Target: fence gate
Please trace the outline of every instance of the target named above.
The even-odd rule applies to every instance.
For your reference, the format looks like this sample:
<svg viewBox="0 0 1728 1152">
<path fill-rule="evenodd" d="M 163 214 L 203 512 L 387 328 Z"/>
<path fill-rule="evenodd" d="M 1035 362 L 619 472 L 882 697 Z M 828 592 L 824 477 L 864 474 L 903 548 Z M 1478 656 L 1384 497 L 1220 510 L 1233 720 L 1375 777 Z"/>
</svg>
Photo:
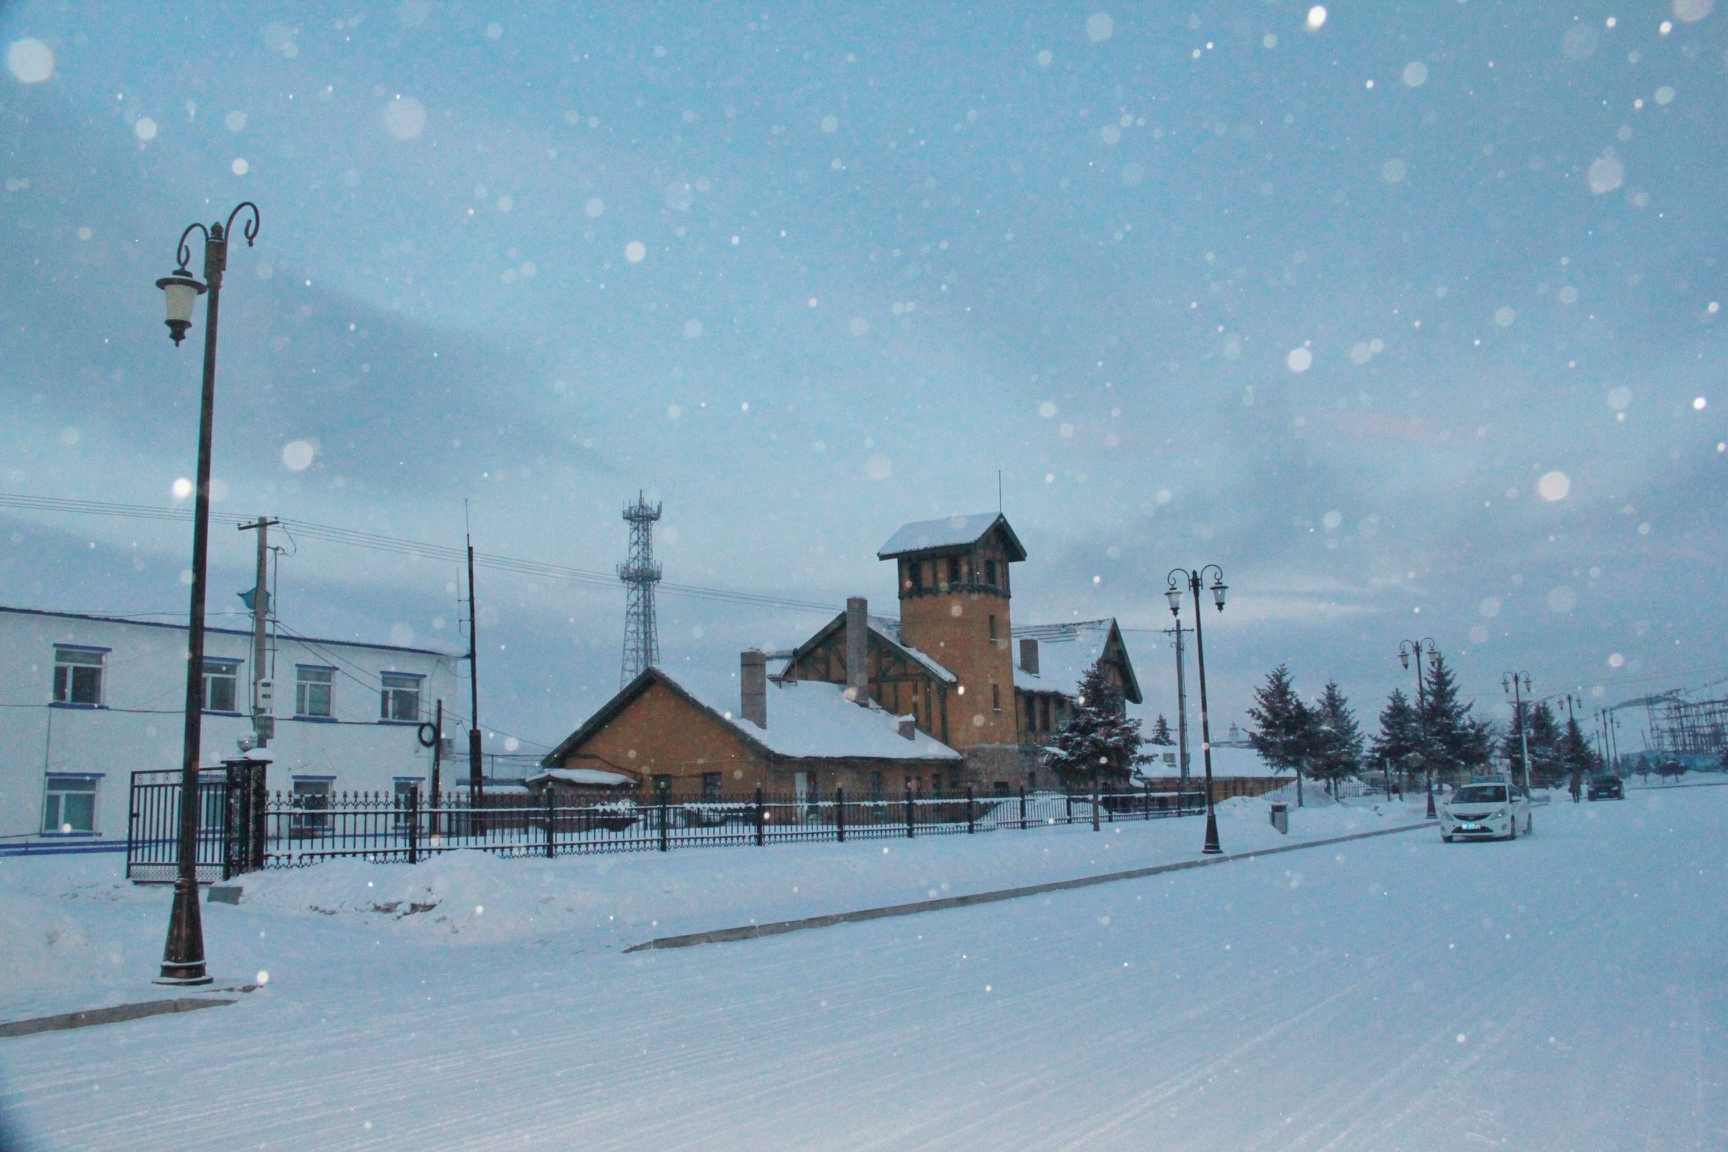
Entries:
<svg viewBox="0 0 1728 1152">
<path fill-rule="evenodd" d="M 263 868 L 265 860 L 265 827 L 266 813 L 265 764 L 234 762 L 222 768 L 200 770 L 196 797 L 199 819 L 195 844 L 196 874 L 199 883 L 209 883 Z M 131 775 L 127 845 L 127 877 L 137 883 L 172 883 L 177 877 L 182 776 L 178 770 L 161 771 L 134 771 Z"/>
</svg>

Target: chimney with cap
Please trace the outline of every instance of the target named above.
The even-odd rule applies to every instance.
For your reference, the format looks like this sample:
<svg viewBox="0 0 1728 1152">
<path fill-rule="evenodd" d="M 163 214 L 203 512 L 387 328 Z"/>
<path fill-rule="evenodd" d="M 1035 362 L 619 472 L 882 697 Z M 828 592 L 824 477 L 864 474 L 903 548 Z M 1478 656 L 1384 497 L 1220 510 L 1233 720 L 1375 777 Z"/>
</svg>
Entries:
<svg viewBox="0 0 1728 1152">
<path fill-rule="evenodd" d="M 766 706 L 767 692 L 766 656 L 761 650 L 751 649 L 741 653 L 741 703 L 740 714 L 742 718 L 765 730 L 767 726 Z"/>
<path fill-rule="evenodd" d="M 868 644 L 868 618 L 866 597 L 849 597 L 847 603 L 845 617 L 846 697 L 860 706 L 867 706 L 869 701 L 867 658 Z"/>
<path fill-rule="evenodd" d="M 916 739 L 916 725 L 914 716 L 910 715 L 897 716 L 897 731 L 900 736 L 910 741 Z"/>
<path fill-rule="evenodd" d="M 1025 637 L 1020 640 L 1020 666 L 1022 670 L 1031 675 L 1039 675 L 1039 650 L 1037 638 Z"/>
</svg>

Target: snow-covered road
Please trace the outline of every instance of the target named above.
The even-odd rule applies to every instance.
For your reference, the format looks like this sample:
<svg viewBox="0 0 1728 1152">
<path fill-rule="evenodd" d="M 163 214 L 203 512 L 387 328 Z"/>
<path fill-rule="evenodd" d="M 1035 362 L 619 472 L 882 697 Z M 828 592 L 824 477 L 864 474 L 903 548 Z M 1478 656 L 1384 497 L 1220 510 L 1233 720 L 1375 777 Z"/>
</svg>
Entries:
<svg viewBox="0 0 1728 1152">
<path fill-rule="evenodd" d="M 232 1008 L 0 1042 L 5 1112 L 41 1148 L 896 1148 L 1420 1149 L 1477 1145 L 1551 1149 L 1728 1147 L 1728 975 L 1722 909 L 1728 906 L 1728 788 L 1630 793 L 1626 803 L 1538 808 L 1536 836 L 1510 844 L 1444 845 L 1428 830 L 1004 903 L 717 946 L 623 956 L 612 947 L 572 949 L 568 932 L 464 947 L 421 947 L 329 917 L 306 917 L 299 948 L 325 951 L 319 976 L 275 981 Z"/>
</svg>

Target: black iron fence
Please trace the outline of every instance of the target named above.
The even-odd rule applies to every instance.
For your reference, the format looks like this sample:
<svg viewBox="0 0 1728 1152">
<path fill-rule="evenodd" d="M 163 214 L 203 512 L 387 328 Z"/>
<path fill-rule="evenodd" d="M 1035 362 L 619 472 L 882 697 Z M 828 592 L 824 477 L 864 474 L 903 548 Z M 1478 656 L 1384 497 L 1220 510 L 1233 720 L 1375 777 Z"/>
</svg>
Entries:
<svg viewBox="0 0 1728 1152">
<path fill-rule="evenodd" d="M 199 875 L 206 880 L 256 869 L 304 866 L 339 857 L 414 863 L 445 851 L 480 850 L 504 856 L 540 856 L 726 846 L 762 846 L 777 842 L 896 838 L 1028 829 L 1063 824 L 1145 820 L 1203 812 L 1203 792 L 1142 790 L 1079 794 L 1047 792 L 978 795 L 972 792 L 855 797 L 838 788 L 831 794 L 771 794 L 759 789 L 751 798 L 723 799 L 658 793 L 646 798 L 614 795 L 573 796 L 548 790 L 541 799 L 496 795 L 477 808 L 459 794 L 424 803 L 416 789 L 384 793 L 286 794 L 263 795 L 257 784 L 214 773 L 200 783 Z M 179 785 L 177 773 L 135 773 L 127 875 L 142 882 L 174 879 Z"/>
<path fill-rule="evenodd" d="M 206 883 L 261 869 L 267 865 L 267 812 L 269 799 L 265 786 L 265 765 L 240 763 L 200 771 L 196 800 L 199 816 L 195 845 L 196 877 Z M 177 876 L 182 779 L 179 771 L 135 771 L 131 775 L 127 849 L 127 877 L 141 883 L 172 883 Z"/>
</svg>

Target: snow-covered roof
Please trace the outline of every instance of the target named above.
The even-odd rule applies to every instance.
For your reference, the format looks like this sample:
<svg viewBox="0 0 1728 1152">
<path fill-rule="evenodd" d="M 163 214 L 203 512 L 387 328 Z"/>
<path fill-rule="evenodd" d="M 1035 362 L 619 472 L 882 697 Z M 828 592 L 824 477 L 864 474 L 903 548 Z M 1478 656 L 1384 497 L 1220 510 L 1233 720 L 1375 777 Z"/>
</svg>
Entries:
<svg viewBox="0 0 1728 1152">
<path fill-rule="evenodd" d="M 1014 651 L 1014 686 L 1022 691 L 1058 692 L 1070 697 L 1077 696 L 1080 682 L 1085 673 L 1105 652 L 1116 626 L 1114 618 L 1048 625 L 1030 625 L 1011 628 L 1011 637 L 1016 641 L 1027 637 L 1038 640 L 1038 674 L 1029 673 L 1020 667 L 1020 652 L 1016 643 Z"/>
<path fill-rule="evenodd" d="M 1214 743 L 1211 751 L 1213 776 L 1218 777 L 1268 777 L 1279 775 L 1250 747 L 1221 746 Z M 1162 746 L 1147 745 L 1141 750 L 1154 756 L 1154 761 L 1142 766 L 1139 771 L 1149 777 L 1175 776 L 1179 774 L 1174 758 L 1178 751 L 1176 745 Z M 1191 717 L 1189 759 L 1191 777 L 1198 780 L 1204 777 L 1204 763 L 1197 717 Z M 1169 764 L 1164 759 L 1166 753 L 1173 758 Z"/>
<path fill-rule="evenodd" d="M 919 731 L 909 740 L 899 734 L 897 717 L 872 702 L 863 707 L 843 697 L 844 685 L 820 681 L 770 681 L 767 694 L 767 729 L 763 729 L 739 716 L 734 708 L 716 708 L 714 701 L 680 683 L 691 695 L 715 710 L 747 736 L 783 756 L 808 757 L 960 760 L 959 752 Z"/>
<path fill-rule="evenodd" d="M 886 560 L 909 553 L 945 548 L 970 546 L 978 542 L 999 524 L 1006 536 L 1010 560 L 1024 560 L 1026 553 L 1002 513 L 979 513 L 952 516 L 941 519 L 909 523 L 897 530 L 878 552 L 879 559 Z"/>
<path fill-rule="evenodd" d="M 895 618 L 871 615 L 868 619 L 870 629 L 886 639 L 942 681 L 949 684 L 958 683 L 958 676 L 920 650 L 905 643 L 901 638 L 900 621 Z"/>
<path fill-rule="evenodd" d="M 551 771 L 581 771 L 555 768 L 655 682 L 684 697 L 771 754 L 792 758 L 858 758 L 904 760 L 960 760 L 959 752 L 919 731 L 910 739 L 900 735 L 897 717 L 872 701 L 863 707 L 844 698 L 844 685 L 820 681 L 768 681 L 766 730 L 740 717 L 737 676 L 682 669 L 676 676 L 657 666 L 645 670 L 541 761 Z"/>
<path fill-rule="evenodd" d="M 596 787 L 617 787 L 633 785 L 638 782 L 626 774 L 590 768 L 553 768 L 544 770 L 527 778 L 525 782 L 530 784 L 553 780 L 579 786 Z"/>
</svg>

